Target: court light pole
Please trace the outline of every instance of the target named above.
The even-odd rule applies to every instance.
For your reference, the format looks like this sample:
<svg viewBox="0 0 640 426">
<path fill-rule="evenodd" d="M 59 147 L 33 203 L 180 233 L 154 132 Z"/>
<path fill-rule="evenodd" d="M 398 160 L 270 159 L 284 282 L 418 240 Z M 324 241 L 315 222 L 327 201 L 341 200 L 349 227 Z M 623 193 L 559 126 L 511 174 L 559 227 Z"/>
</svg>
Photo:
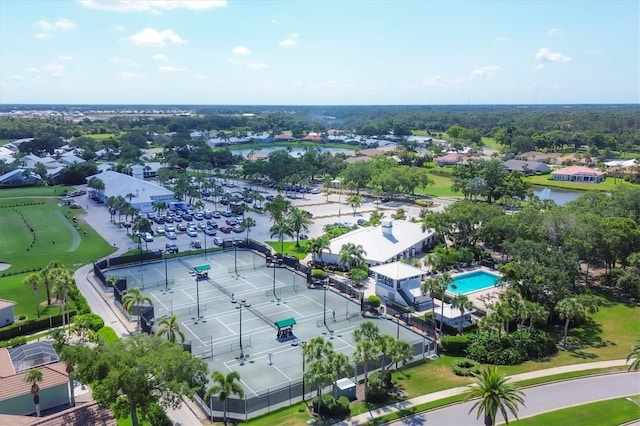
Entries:
<svg viewBox="0 0 640 426">
<path fill-rule="evenodd" d="M 196 287 L 196 291 L 197 311 L 197 315 L 194 322 L 196 325 L 201 318 L 200 311 L 199 292 L 199 279 L 198 274 L 195 275 Z"/>
<path fill-rule="evenodd" d="M 305 349 L 307 342 L 305 341 L 301 341 L 302 353 L 302 400 L 305 401 L 305 379 L 304 374 L 305 376 Z"/>
<path fill-rule="evenodd" d="M 237 261 L 237 241 L 234 240 L 233 242 L 234 252 L 234 267 L 236 278 L 236 279 L 238 278 Z"/>
<path fill-rule="evenodd" d="M 323 324 L 328 328 L 326 321 L 326 294 L 328 287 L 329 286 L 325 283 L 323 286 Z"/>
<path fill-rule="evenodd" d="M 163 253 L 164 262 L 165 276 L 165 293 L 169 292 L 168 291 L 168 281 L 167 262 L 167 254 L 168 254 L 165 250 Z"/>
<path fill-rule="evenodd" d="M 276 293 L 276 268 L 280 263 L 280 259 L 279 259 L 275 257 L 273 259 L 273 294 L 276 300 L 277 304 L 279 304 L 280 300 Z"/>
<path fill-rule="evenodd" d="M 250 307 L 250 304 L 247 303 L 246 299 L 242 299 L 236 306 L 239 311 L 239 335 L 240 353 L 239 357 L 240 365 L 243 365 L 245 356 L 244 354 L 242 336 L 242 307 Z M 232 303 L 236 303 L 238 301 L 232 300 Z"/>
<path fill-rule="evenodd" d="M 395 314 L 396 319 L 397 323 L 397 327 L 396 340 L 399 340 L 400 324 L 400 314 Z M 398 362 L 396 360 L 395 367 L 397 371 L 398 366 Z"/>
</svg>

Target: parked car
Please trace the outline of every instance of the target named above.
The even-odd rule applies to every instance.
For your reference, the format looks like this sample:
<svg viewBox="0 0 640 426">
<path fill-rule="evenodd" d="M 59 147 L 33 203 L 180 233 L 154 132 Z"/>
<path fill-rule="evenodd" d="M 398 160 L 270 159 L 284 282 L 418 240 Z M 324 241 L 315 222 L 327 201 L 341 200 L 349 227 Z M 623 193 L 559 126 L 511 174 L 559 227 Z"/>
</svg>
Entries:
<svg viewBox="0 0 640 426">
<path fill-rule="evenodd" d="M 177 245 L 173 243 L 167 243 L 165 246 L 165 248 L 166 252 L 171 253 L 178 253 L 179 250 Z"/>
<path fill-rule="evenodd" d="M 242 227 L 238 225 L 234 225 L 232 228 L 232 231 L 235 233 L 239 233 L 243 232 Z"/>
<path fill-rule="evenodd" d="M 204 233 L 209 236 L 214 236 L 218 233 L 211 227 L 207 227 L 206 229 L 205 227 Z"/>
<path fill-rule="evenodd" d="M 169 239 L 173 240 L 177 239 L 177 236 L 175 232 L 171 231 L 170 231 L 166 233 L 166 237 Z"/>
<path fill-rule="evenodd" d="M 234 214 L 232 212 L 227 210 L 227 211 L 222 212 L 222 216 L 229 217 L 230 217 Z"/>
<path fill-rule="evenodd" d="M 231 233 L 231 228 L 227 226 L 223 227 L 220 227 L 219 230 L 220 231 L 227 234 Z"/>
<path fill-rule="evenodd" d="M 216 221 L 209 220 L 206 222 L 208 226 L 214 228 L 212 229 L 217 229 L 218 227 L 218 225 Z"/>
<path fill-rule="evenodd" d="M 237 223 L 238 223 L 236 219 L 228 219 L 224 222 L 228 225 L 231 226 L 237 225 Z"/>
<path fill-rule="evenodd" d="M 196 237 L 198 236 L 197 231 L 195 228 L 188 228 L 186 232 L 186 234 L 190 237 Z"/>
<path fill-rule="evenodd" d="M 186 231 L 188 227 L 187 226 L 187 225 L 183 223 L 180 223 L 176 226 L 178 231 Z"/>
<path fill-rule="evenodd" d="M 196 220 L 200 221 L 204 219 L 204 215 L 201 213 L 196 213 L 194 216 L 195 220 Z"/>
<path fill-rule="evenodd" d="M 213 211 L 215 212 L 212 212 L 212 217 L 216 219 L 220 219 L 221 217 L 221 213 L 217 211 Z"/>
<path fill-rule="evenodd" d="M 190 247 L 196 249 L 200 249 L 202 247 L 201 242 L 196 240 L 197 241 L 193 241 L 190 243 Z"/>
<path fill-rule="evenodd" d="M 165 231 L 168 232 L 174 232 L 176 231 L 176 227 L 173 225 L 166 225 L 165 227 Z"/>
<path fill-rule="evenodd" d="M 187 213 L 182 215 L 182 219 L 186 221 L 191 221 L 193 220 L 193 216 Z"/>
<path fill-rule="evenodd" d="M 224 242 L 224 240 L 222 238 L 218 237 L 214 237 L 213 241 L 215 245 L 219 246 L 223 246 Z"/>
<path fill-rule="evenodd" d="M 182 222 L 182 218 L 179 216 L 175 216 L 174 219 L 175 222 Z"/>
<path fill-rule="evenodd" d="M 131 224 L 132 223 L 126 222 L 121 225 L 125 228 L 129 228 L 133 225 Z"/>
<path fill-rule="evenodd" d="M 266 200 L 271 202 L 272 201 L 276 198 L 272 195 L 267 195 L 265 198 Z"/>
<path fill-rule="evenodd" d="M 210 211 L 205 211 L 203 214 L 204 219 L 211 219 L 212 217 L 212 212 Z"/>
<path fill-rule="evenodd" d="M 357 225 L 362 226 L 363 226 L 368 222 L 364 219 L 362 218 L 357 220 Z"/>
<path fill-rule="evenodd" d="M 145 233 L 144 237 L 143 237 L 146 242 L 151 242 L 155 239 L 154 238 L 150 233 Z"/>
<path fill-rule="evenodd" d="M 165 233 L 165 231 L 166 231 L 164 226 L 158 226 L 156 229 L 156 233 L 161 234 Z"/>
</svg>

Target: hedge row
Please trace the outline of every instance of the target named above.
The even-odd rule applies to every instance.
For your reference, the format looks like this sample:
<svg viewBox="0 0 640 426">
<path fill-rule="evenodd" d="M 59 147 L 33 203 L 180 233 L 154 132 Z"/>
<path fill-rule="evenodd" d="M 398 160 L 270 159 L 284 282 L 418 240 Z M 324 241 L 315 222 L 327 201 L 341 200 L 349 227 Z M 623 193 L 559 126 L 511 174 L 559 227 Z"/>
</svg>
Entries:
<svg viewBox="0 0 640 426">
<path fill-rule="evenodd" d="M 23 207 L 27 206 L 42 205 L 46 203 L 43 201 L 39 201 L 37 202 L 21 203 L 17 204 L 7 205 L 0 205 L 0 208 L 8 208 Z"/>
<path fill-rule="evenodd" d="M 24 322 L 16 323 L 10 326 L 0 329 L 0 340 L 7 340 L 18 336 L 22 336 L 35 333 L 49 329 L 51 327 L 57 327 L 62 325 L 62 317 L 58 314 L 57 316 L 43 317 L 35 319 L 31 319 Z M 76 310 L 70 310 L 69 316 L 72 318 L 77 314 Z"/>
</svg>

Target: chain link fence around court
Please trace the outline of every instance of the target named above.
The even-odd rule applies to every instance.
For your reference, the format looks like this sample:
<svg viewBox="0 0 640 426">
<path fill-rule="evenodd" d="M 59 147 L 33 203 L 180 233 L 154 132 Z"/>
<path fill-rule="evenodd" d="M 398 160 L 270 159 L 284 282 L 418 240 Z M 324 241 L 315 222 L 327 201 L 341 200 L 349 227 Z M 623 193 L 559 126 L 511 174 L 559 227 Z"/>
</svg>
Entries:
<svg viewBox="0 0 640 426">
<path fill-rule="evenodd" d="M 288 382 L 283 385 L 256 391 L 256 396 L 240 398 L 227 397 L 228 409 L 227 417 L 239 421 L 246 421 L 251 418 L 291 405 L 302 400 L 303 388 L 305 393 L 305 399 L 314 394 L 317 388 L 303 385 L 302 380 Z M 202 399 L 203 395 L 195 395 L 194 400 L 199 407 L 210 419 L 213 414 L 214 419 L 222 420 L 224 407 L 216 397 L 207 402 Z M 435 343 L 427 338 L 411 342 L 413 357 L 409 362 L 427 358 L 436 352 Z M 365 364 L 357 363 L 351 377 L 356 383 L 364 377 Z M 369 375 L 380 368 L 382 354 L 377 359 L 369 363 L 367 370 Z M 332 391 L 331 386 L 323 388 L 323 393 Z M 391 363 L 388 357 L 386 362 Z"/>
<path fill-rule="evenodd" d="M 213 358 L 215 356 L 231 353 L 241 353 L 241 345 L 237 342 L 214 342 L 213 336 L 209 336 L 209 341 L 205 338 L 201 339 L 202 343 L 195 344 L 193 340 L 190 341 L 191 347 L 191 352 L 193 356 L 203 359 Z M 246 349 L 252 347 L 252 335 L 250 334 L 247 336 L 243 337 L 242 349 Z"/>
</svg>

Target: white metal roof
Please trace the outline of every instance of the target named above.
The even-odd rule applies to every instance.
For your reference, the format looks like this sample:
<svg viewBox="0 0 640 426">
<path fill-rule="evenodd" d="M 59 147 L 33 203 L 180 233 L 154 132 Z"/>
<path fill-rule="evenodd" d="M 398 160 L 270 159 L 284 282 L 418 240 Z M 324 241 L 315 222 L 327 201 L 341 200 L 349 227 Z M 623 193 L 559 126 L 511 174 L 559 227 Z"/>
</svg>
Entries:
<svg viewBox="0 0 640 426">
<path fill-rule="evenodd" d="M 420 276 L 426 274 L 423 270 L 402 262 L 394 262 L 375 266 L 369 269 L 374 272 L 384 276 L 396 280 L 400 280 Z"/>
</svg>

